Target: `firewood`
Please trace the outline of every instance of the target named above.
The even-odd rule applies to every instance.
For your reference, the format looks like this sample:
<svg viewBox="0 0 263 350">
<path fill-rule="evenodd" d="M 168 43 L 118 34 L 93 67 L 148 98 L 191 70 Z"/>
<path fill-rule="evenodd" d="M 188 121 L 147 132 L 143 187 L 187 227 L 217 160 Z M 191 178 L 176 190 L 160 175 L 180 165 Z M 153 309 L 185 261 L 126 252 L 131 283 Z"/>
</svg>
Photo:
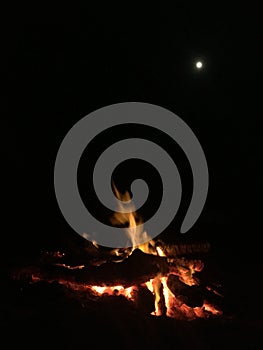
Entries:
<svg viewBox="0 0 263 350">
<path fill-rule="evenodd" d="M 167 285 L 170 290 L 176 297 L 179 300 L 183 303 L 191 307 L 193 307 L 202 306 L 204 301 L 203 299 L 202 292 L 202 288 L 196 285 L 190 286 L 181 281 L 178 276 L 174 275 L 175 274 L 170 274 L 168 277 L 167 281 Z"/>
<path fill-rule="evenodd" d="M 159 275 L 165 276 L 170 270 L 170 265 L 165 257 L 154 256 L 149 254 L 144 253 L 137 248 L 129 257 L 118 263 L 116 262 L 109 262 L 96 266 L 91 265 L 91 266 L 70 267 L 65 264 L 59 264 L 43 265 L 28 267 L 16 273 L 17 278 L 27 277 L 32 273 L 36 279 L 37 278 L 49 280 L 71 282 L 89 285 L 102 286 L 110 286 L 121 285 L 125 287 L 142 284 Z"/>
<path fill-rule="evenodd" d="M 135 287 L 132 292 L 132 298 L 136 307 L 137 308 L 141 311 L 147 314 L 151 313 L 155 310 L 154 297 L 153 293 L 149 291 L 149 289 L 145 286 L 139 286 L 141 285 Z"/>
<path fill-rule="evenodd" d="M 18 271 L 14 272 L 14 277 L 20 279 L 24 278 L 28 279 L 33 274 L 35 278 L 58 281 L 72 282 L 89 285 L 106 286 L 122 285 L 128 287 L 146 282 L 158 276 L 166 276 L 170 273 L 180 274 L 183 268 L 188 269 L 186 265 L 191 264 L 192 266 L 200 264 L 199 260 L 189 260 L 180 258 L 170 259 L 145 253 L 136 248 L 131 255 L 119 262 L 107 261 L 97 266 L 92 264 L 71 266 L 67 264 L 66 256 L 59 257 L 55 256 L 55 261 L 51 253 L 47 256 L 52 260 L 42 260 L 39 262 Z"/>
<path fill-rule="evenodd" d="M 146 254 L 136 249 L 128 258 L 119 263 L 111 262 L 103 264 L 99 266 L 92 266 L 74 272 L 75 280 L 79 282 L 87 283 L 95 285 L 122 285 L 126 287 L 136 284 L 144 283 L 150 279 L 155 277 L 159 274 L 167 274 L 169 270 L 169 265 L 166 258 Z"/>
<path fill-rule="evenodd" d="M 164 244 L 161 242 L 158 243 L 161 246 L 165 253 L 167 257 L 179 257 L 183 256 L 200 255 L 207 254 L 210 250 L 211 246 L 208 242 L 181 244 L 183 243 L 177 244 Z"/>
</svg>

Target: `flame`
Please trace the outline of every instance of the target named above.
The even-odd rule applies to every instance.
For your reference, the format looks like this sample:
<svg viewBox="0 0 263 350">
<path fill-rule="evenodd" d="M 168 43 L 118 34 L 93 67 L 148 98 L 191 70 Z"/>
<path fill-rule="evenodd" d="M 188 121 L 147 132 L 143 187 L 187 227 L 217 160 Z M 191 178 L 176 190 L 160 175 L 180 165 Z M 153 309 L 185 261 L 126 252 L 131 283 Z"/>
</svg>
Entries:
<svg viewBox="0 0 263 350">
<path fill-rule="evenodd" d="M 205 301 L 203 306 L 204 310 L 209 312 L 213 314 L 214 315 L 221 315 L 222 313 L 222 311 L 218 309 L 214 306 L 206 302 Z"/>
<path fill-rule="evenodd" d="M 129 238 L 132 243 L 132 249 L 130 255 L 135 248 L 139 249 L 145 253 L 149 254 L 158 255 L 155 246 L 155 242 L 149 236 L 146 231 L 143 231 L 143 221 L 136 212 L 136 208 L 131 200 L 131 197 L 128 191 L 123 194 L 119 192 L 115 185 L 113 183 L 113 189 L 116 196 L 119 199 L 118 203 L 118 207 L 119 211 L 115 212 L 110 222 L 114 225 L 123 225 L 127 226 L 127 234 Z M 126 202 L 125 210 L 129 209 L 129 213 L 122 212 L 124 205 L 120 202 Z M 141 244 L 139 243 L 143 240 L 145 243 Z"/>
<path fill-rule="evenodd" d="M 172 308 L 173 295 L 171 291 L 169 289 L 167 285 L 167 277 L 163 277 L 162 276 L 161 281 L 163 285 L 163 293 L 165 301 L 165 303 L 167 310 L 167 316 L 172 316 L 171 308 Z"/>
<path fill-rule="evenodd" d="M 99 248 L 99 246 L 95 240 L 93 240 L 92 243 L 96 248 Z"/>
<path fill-rule="evenodd" d="M 163 257 L 167 256 L 166 255 L 162 249 L 161 247 L 157 246 L 156 249 L 158 255 Z"/>
<path fill-rule="evenodd" d="M 158 316 L 160 316 L 162 313 L 159 303 L 161 298 L 161 289 L 162 285 L 161 280 L 159 277 L 157 277 L 145 283 L 146 287 L 152 292 L 155 298 L 155 311 L 151 314 Z"/>
<path fill-rule="evenodd" d="M 201 307 L 195 307 L 193 308 L 186 305 L 179 301 L 176 297 L 170 290 L 167 285 L 167 281 L 168 277 L 158 277 L 145 283 L 147 287 L 155 296 L 155 310 L 152 314 L 156 316 L 160 316 L 162 314 L 159 306 L 160 296 L 160 283 L 162 286 L 162 292 L 164 297 L 166 310 L 166 316 L 179 319 L 187 319 L 192 320 L 196 318 L 206 318 L 212 315 L 218 316 L 222 314 L 222 311 L 205 301 Z"/>
</svg>

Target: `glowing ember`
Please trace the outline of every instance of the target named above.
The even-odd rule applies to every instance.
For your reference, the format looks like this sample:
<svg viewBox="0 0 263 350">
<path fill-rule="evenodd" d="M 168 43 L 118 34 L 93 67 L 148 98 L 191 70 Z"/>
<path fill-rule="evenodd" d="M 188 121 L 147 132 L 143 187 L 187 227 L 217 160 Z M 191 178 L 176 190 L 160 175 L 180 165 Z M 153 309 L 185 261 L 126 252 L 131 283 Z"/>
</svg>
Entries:
<svg viewBox="0 0 263 350">
<path fill-rule="evenodd" d="M 64 264 L 60 264 L 58 263 L 55 265 L 60 266 L 65 267 L 65 268 L 73 270 L 82 269 L 86 266 L 85 265 L 71 266 Z"/>
<path fill-rule="evenodd" d="M 128 299 L 132 299 L 132 295 L 133 287 L 125 288 L 122 286 L 116 286 L 112 287 L 104 286 L 105 287 L 97 286 L 90 286 L 91 290 L 100 295 L 104 294 L 113 295 L 122 295 L 128 298 Z"/>
<path fill-rule="evenodd" d="M 173 293 L 172 293 L 167 285 L 167 277 L 157 277 L 143 284 L 148 288 L 148 290 L 155 296 L 155 310 L 151 315 L 158 316 L 163 315 L 163 311 L 160 305 L 161 296 L 163 296 L 165 304 L 165 315 L 169 317 L 181 319 L 185 319 L 206 318 L 212 315 L 217 316 L 222 314 L 222 311 L 218 309 L 212 305 L 206 302 L 200 307 L 195 307 L 193 308 L 186 305 L 179 301 Z M 124 286 L 115 286 L 111 287 L 107 286 L 87 286 L 97 295 L 114 295 L 116 296 L 121 295 L 132 301 L 133 299 L 133 291 L 138 287 L 134 286 L 127 288 L 122 287 Z"/>
<path fill-rule="evenodd" d="M 213 314 L 214 315 L 221 315 L 222 313 L 222 311 L 216 308 L 212 305 L 209 304 L 205 302 L 203 306 L 204 310 L 209 312 Z"/>
</svg>

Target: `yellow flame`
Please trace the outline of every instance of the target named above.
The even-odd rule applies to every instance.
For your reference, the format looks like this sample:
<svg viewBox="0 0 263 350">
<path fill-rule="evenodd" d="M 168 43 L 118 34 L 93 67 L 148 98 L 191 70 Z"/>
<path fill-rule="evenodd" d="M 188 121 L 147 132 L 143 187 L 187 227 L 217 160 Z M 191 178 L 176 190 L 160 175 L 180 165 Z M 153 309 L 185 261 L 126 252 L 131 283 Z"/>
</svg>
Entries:
<svg viewBox="0 0 263 350">
<path fill-rule="evenodd" d="M 214 306 L 205 302 L 203 306 L 204 310 L 209 312 L 215 315 L 221 315 L 222 313 L 222 311 L 218 309 Z"/>
<path fill-rule="evenodd" d="M 143 231 L 143 222 L 135 210 L 136 209 L 131 199 L 129 192 L 127 191 L 123 194 L 120 193 L 113 183 L 113 189 L 116 196 L 120 201 L 127 203 L 125 207 L 126 210 L 129 209 L 129 214 L 121 211 L 125 208 L 121 202 L 118 202 L 118 207 L 119 211 L 115 212 L 110 222 L 114 225 L 123 225 L 127 226 L 127 234 L 130 239 L 132 243 L 132 251 L 137 248 L 145 253 L 157 255 L 158 254 L 155 247 L 155 242 L 148 235 L 146 231 Z M 143 240 L 145 243 L 141 244 L 139 243 Z"/>
<path fill-rule="evenodd" d="M 161 247 L 157 246 L 156 249 L 158 255 L 164 257 L 166 256 L 164 252 Z"/>
<path fill-rule="evenodd" d="M 95 240 L 93 240 L 92 243 L 95 247 L 99 249 L 99 246 Z"/>
<path fill-rule="evenodd" d="M 162 284 L 162 278 L 157 277 L 145 283 L 146 287 L 152 292 L 155 298 L 155 310 L 152 314 L 156 316 L 160 316 L 162 312 L 160 308 L 159 304 L 161 297 L 161 289 L 163 285 Z"/>
</svg>

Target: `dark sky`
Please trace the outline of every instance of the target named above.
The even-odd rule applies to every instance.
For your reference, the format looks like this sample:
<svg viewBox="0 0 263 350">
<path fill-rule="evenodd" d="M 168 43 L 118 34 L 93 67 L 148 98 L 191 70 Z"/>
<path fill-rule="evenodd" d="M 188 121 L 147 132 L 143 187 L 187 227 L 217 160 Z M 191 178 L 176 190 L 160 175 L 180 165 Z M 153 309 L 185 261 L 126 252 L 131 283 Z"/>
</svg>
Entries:
<svg viewBox="0 0 263 350">
<path fill-rule="evenodd" d="M 160 5 L 154 8 L 126 8 L 120 15 L 112 8 L 100 8 L 82 7 L 80 12 L 69 8 L 47 10 L 41 9 L 16 9 L 13 18 L 5 32 L 4 69 L 7 74 L 2 133 L 3 183 L 3 200 L 5 209 L 2 234 L 5 254 L 11 249 L 14 255 L 29 254 L 33 251 L 61 246 L 77 236 L 63 218 L 57 206 L 53 188 L 53 168 L 58 147 L 68 130 L 80 119 L 92 111 L 113 103 L 132 101 L 153 103 L 169 109 L 181 117 L 194 131 L 203 147 L 207 158 L 210 175 L 210 185 L 208 199 L 203 213 L 190 234 L 197 239 L 210 239 L 219 251 L 229 253 L 241 258 L 246 250 L 251 258 L 257 257 L 260 251 L 259 244 L 262 188 L 260 110 L 262 59 L 261 54 L 262 30 L 256 9 L 224 6 L 211 8 L 195 6 L 181 2 L 170 8 Z M 204 69 L 198 72 L 193 65 L 198 58 L 204 62 Z"/>
</svg>

